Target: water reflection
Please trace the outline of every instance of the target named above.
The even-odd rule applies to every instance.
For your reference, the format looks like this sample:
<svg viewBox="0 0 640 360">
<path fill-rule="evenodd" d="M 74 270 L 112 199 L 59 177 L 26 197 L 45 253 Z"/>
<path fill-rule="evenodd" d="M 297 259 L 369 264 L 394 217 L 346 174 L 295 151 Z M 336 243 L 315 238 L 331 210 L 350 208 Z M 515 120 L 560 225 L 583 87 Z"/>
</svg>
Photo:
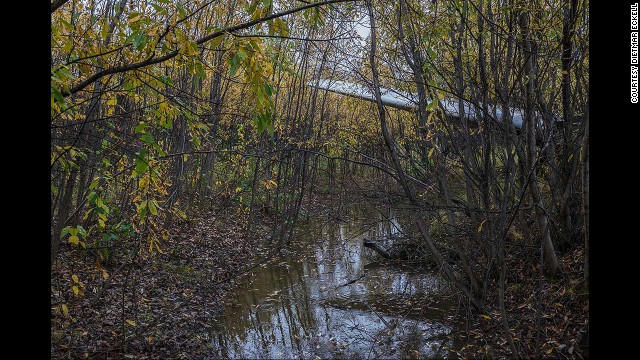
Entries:
<svg viewBox="0 0 640 360">
<path fill-rule="evenodd" d="M 367 358 L 446 357 L 449 353 L 447 348 L 453 346 L 452 327 L 444 321 L 453 304 L 440 295 L 441 283 L 435 275 L 419 271 L 372 264 L 362 245 L 363 236 L 381 239 L 403 232 L 394 210 L 383 216 L 354 209 L 351 222 L 321 226 L 313 220 L 304 225 L 309 235 L 300 238 L 293 246 L 295 255 L 277 259 L 256 269 L 245 277 L 226 301 L 228 305 L 221 323 L 216 325 L 211 344 L 216 357 L 243 358 L 342 358 L 348 357 Z"/>
</svg>

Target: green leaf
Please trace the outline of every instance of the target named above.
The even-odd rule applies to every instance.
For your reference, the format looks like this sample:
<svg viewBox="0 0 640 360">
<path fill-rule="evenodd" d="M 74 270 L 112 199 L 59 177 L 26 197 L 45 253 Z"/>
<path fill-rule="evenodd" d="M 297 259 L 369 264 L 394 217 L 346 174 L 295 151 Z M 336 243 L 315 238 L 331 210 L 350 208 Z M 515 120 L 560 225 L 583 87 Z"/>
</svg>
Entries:
<svg viewBox="0 0 640 360">
<path fill-rule="evenodd" d="M 138 30 L 135 30 L 125 39 L 125 43 L 128 43 L 135 39 L 138 36 L 139 32 Z"/>
<path fill-rule="evenodd" d="M 147 171 L 148 167 L 148 163 L 143 159 L 137 158 L 136 161 L 136 167 L 135 169 L 138 174 L 142 174 Z"/>
<path fill-rule="evenodd" d="M 89 193 L 87 198 L 90 204 L 91 205 L 95 205 L 97 198 L 97 193 L 94 191 L 93 191 Z"/>
<path fill-rule="evenodd" d="M 202 63 L 198 62 L 196 64 L 196 72 L 203 80 L 206 76 L 206 74 L 204 69 L 202 65 Z"/>
<path fill-rule="evenodd" d="M 264 130 L 264 125 L 265 125 L 260 114 L 256 113 L 254 116 L 254 122 L 256 123 L 257 127 L 258 135 L 262 134 Z"/>
<path fill-rule="evenodd" d="M 144 46 L 146 43 L 146 35 L 142 33 L 139 33 L 137 37 L 135 39 L 133 43 L 133 45 L 136 49 L 141 50 Z"/>
<path fill-rule="evenodd" d="M 70 233 L 70 227 L 68 226 L 66 227 L 61 230 L 60 237 L 63 237 Z"/>
<path fill-rule="evenodd" d="M 427 49 L 427 53 L 431 59 L 435 59 L 436 55 L 435 50 L 434 52 L 433 48 L 429 47 Z"/>
<path fill-rule="evenodd" d="M 270 135 L 273 136 L 274 132 L 274 128 L 273 121 L 272 122 L 271 117 L 268 117 L 266 126 L 267 124 L 267 129 Z"/>
<path fill-rule="evenodd" d="M 233 56 L 231 59 L 230 76 L 234 76 L 235 73 L 237 69 L 238 65 L 238 61 L 236 56 Z"/>
<path fill-rule="evenodd" d="M 65 105 L 65 101 L 64 97 L 58 89 L 52 85 L 51 88 L 51 95 L 54 99 L 55 101 L 64 106 Z"/>
<path fill-rule="evenodd" d="M 146 133 L 141 136 L 141 140 L 145 143 L 149 145 L 151 145 L 155 144 L 154 136 L 149 133 Z"/>
<path fill-rule="evenodd" d="M 87 230 L 83 228 L 84 227 L 80 225 L 76 228 L 78 229 L 78 233 L 83 237 L 81 238 L 86 238 L 87 234 Z"/>
<path fill-rule="evenodd" d="M 181 1 L 177 2 L 176 6 L 178 10 L 178 15 L 179 13 L 180 17 L 184 18 L 186 15 L 187 14 L 185 9 Z"/>
<path fill-rule="evenodd" d="M 72 31 L 74 30 L 74 26 L 72 24 L 65 20 L 61 18 L 59 18 L 59 20 L 68 30 Z"/>
<path fill-rule="evenodd" d="M 147 171 L 148 167 L 148 164 L 145 158 L 146 154 L 146 150 L 142 149 L 136 158 L 136 165 L 135 169 L 136 173 L 141 174 L 142 174 Z"/>
<path fill-rule="evenodd" d="M 248 9 L 248 14 L 251 15 L 255 12 L 258 2 L 259 1 L 253 1 L 250 5 Z"/>
<path fill-rule="evenodd" d="M 166 15 L 168 14 L 165 8 L 156 4 L 152 4 L 157 13 Z"/>
<path fill-rule="evenodd" d="M 167 76 L 160 76 L 160 80 L 166 85 L 173 86 L 173 81 Z"/>
<path fill-rule="evenodd" d="M 144 221 L 147 213 L 147 203 L 148 202 L 144 201 L 139 205 L 138 206 L 138 215 L 140 216 L 140 220 L 141 222 Z"/>
<path fill-rule="evenodd" d="M 158 212 L 157 209 L 155 200 L 150 200 L 148 203 L 149 210 L 152 215 L 157 215 Z"/>
<path fill-rule="evenodd" d="M 246 52 L 242 49 L 238 49 L 236 54 L 240 60 L 244 60 L 247 59 L 248 56 Z"/>
</svg>

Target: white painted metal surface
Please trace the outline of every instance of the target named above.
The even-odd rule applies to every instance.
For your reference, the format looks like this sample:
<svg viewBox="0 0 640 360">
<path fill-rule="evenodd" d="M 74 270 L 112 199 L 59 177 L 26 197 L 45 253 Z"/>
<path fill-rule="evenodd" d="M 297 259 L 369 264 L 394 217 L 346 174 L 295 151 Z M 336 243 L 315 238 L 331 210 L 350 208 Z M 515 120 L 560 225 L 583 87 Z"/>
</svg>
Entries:
<svg viewBox="0 0 640 360">
<path fill-rule="evenodd" d="M 337 80 L 321 79 L 316 81 L 310 82 L 307 85 L 373 102 L 375 102 L 375 95 L 370 89 L 361 85 Z M 380 87 L 382 104 L 397 108 L 407 110 L 417 109 L 418 99 L 417 94 L 400 91 Z M 459 117 L 458 106 L 458 100 L 454 99 L 446 99 L 438 101 L 448 116 Z M 510 108 L 510 114 L 515 128 L 519 129 L 522 127 L 524 116 L 524 110 L 519 108 Z M 464 106 L 465 118 L 476 121 L 479 117 L 479 109 L 468 101 L 463 101 Z M 491 106 L 489 110 L 492 115 L 495 110 L 495 119 L 501 120 L 503 114 L 501 108 L 495 109 L 494 110 Z M 541 116 L 536 112 L 535 116 L 541 124 Z M 555 121 L 562 121 L 562 119 L 554 116 Z"/>
</svg>

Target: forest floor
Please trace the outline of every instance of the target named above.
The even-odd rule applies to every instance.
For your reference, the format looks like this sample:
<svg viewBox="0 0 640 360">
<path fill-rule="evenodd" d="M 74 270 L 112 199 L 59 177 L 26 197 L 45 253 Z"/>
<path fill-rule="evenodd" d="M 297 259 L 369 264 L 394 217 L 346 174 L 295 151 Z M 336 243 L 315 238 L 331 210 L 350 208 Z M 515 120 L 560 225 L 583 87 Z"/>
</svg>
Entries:
<svg viewBox="0 0 640 360">
<path fill-rule="evenodd" d="M 112 359 L 131 358 L 140 359 L 197 358 L 211 353 L 211 330 L 225 305 L 223 300 L 227 291 L 235 284 L 233 279 L 269 257 L 269 245 L 273 245 L 267 236 L 273 219 L 265 213 L 256 212 L 250 234 L 246 231 L 247 215 L 239 206 L 227 206 L 222 209 L 193 211 L 199 215 L 171 226 L 169 239 L 163 243 L 163 253 L 143 251 L 134 261 L 124 261 L 126 255 L 112 256 L 115 260 L 101 266 L 95 254 L 66 245 L 62 246 L 51 274 L 51 359 L 86 358 Z M 553 282 L 539 275 L 539 261 L 526 256 L 532 251 L 513 245 L 507 248 L 507 279 L 505 307 L 515 346 L 521 356 L 540 358 L 588 358 L 588 347 L 589 295 L 581 286 L 583 259 L 582 246 L 578 245 L 560 256 L 564 272 Z M 509 358 L 511 350 L 505 335 L 496 294 L 486 295 L 490 316 L 473 314 L 468 320 L 467 345 L 450 355 L 461 358 Z M 313 214 L 323 210 L 323 198 L 313 197 L 304 213 Z M 76 296 L 73 285 L 79 290 Z"/>
<path fill-rule="evenodd" d="M 572 250 L 560 256 L 563 272 L 557 279 L 552 281 L 539 274 L 539 259 L 530 259 L 507 255 L 507 273 L 505 297 L 505 307 L 514 344 L 521 357 L 528 358 L 577 359 L 588 358 L 589 293 L 582 285 L 582 267 L 584 262 L 582 246 L 578 246 Z M 486 304 L 491 310 L 490 316 L 482 315 L 475 315 L 477 321 L 471 321 L 467 336 L 469 341 L 457 354 L 464 358 L 510 358 L 511 351 L 504 329 L 497 294 L 492 294 L 490 303 Z"/>
<path fill-rule="evenodd" d="M 162 243 L 162 253 L 143 250 L 134 261 L 125 261 L 126 255 L 114 256 L 110 264 L 100 264 L 97 254 L 62 245 L 51 275 L 51 359 L 84 358 L 114 359 L 129 358 L 144 359 L 189 358 L 210 352 L 211 338 L 208 330 L 213 326 L 212 322 L 224 308 L 224 295 L 233 285 L 233 279 L 264 257 L 267 236 L 271 219 L 267 214 L 257 212 L 250 233 L 246 232 L 247 215 L 240 207 L 228 206 L 221 210 L 195 211 L 198 215 L 171 227 L 169 239 Z M 73 286 L 78 286 L 79 294 L 74 294 Z"/>
</svg>

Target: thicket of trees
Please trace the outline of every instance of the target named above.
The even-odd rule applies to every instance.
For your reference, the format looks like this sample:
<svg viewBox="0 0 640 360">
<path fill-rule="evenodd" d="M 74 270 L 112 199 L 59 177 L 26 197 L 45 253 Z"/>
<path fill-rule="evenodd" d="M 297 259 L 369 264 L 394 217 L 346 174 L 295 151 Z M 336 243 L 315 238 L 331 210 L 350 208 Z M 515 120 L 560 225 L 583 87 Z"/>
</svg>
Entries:
<svg viewBox="0 0 640 360">
<path fill-rule="evenodd" d="M 588 1 L 556 0 L 357 1 L 353 0 L 308 1 L 58 0 L 51 3 L 51 266 L 73 266 L 58 257 L 62 243 L 92 252 L 102 264 L 118 251 L 132 263 L 145 254 L 161 251 L 172 223 L 208 202 L 236 202 L 246 210 L 248 230 L 257 210 L 274 214 L 273 240 L 280 243 L 289 239 L 303 203 L 313 191 L 336 191 L 336 183 L 392 195 L 415 208 L 415 237 L 479 311 L 488 313 L 487 304 L 498 300 L 505 333 L 513 354 L 525 355 L 513 341 L 504 303 L 509 257 L 520 256 L 539 266 L 541 280 L 550 281 L 564 274 L 559 254 L 582 247 L 584 286 L 589 281 L 589 46 Z M 379 86 L 418 93 L 420 103 L 416 112 L 398 110 L 318 90 L 307 85 L 324 77 L 367 84 L 380 98 Z M 460 98 L 459 113 L 464 114 L 463 99 L 474 104 L 483 116 L 476 121 L 461 121 L 443 116 L 437 100 Z M 525 118 L 521 130 L 513 126 L 507 110 L 498 119 L 494 109 L 524 108 Z M 446 249 L 455 251 L 462 271 L 456 271 L 441 253 Z M 69 298 L 83 294 L 76 278 L 69 280 Z M 361 40 L 357 33 L 370 26 L 369 37 Z"/>
</svg>

